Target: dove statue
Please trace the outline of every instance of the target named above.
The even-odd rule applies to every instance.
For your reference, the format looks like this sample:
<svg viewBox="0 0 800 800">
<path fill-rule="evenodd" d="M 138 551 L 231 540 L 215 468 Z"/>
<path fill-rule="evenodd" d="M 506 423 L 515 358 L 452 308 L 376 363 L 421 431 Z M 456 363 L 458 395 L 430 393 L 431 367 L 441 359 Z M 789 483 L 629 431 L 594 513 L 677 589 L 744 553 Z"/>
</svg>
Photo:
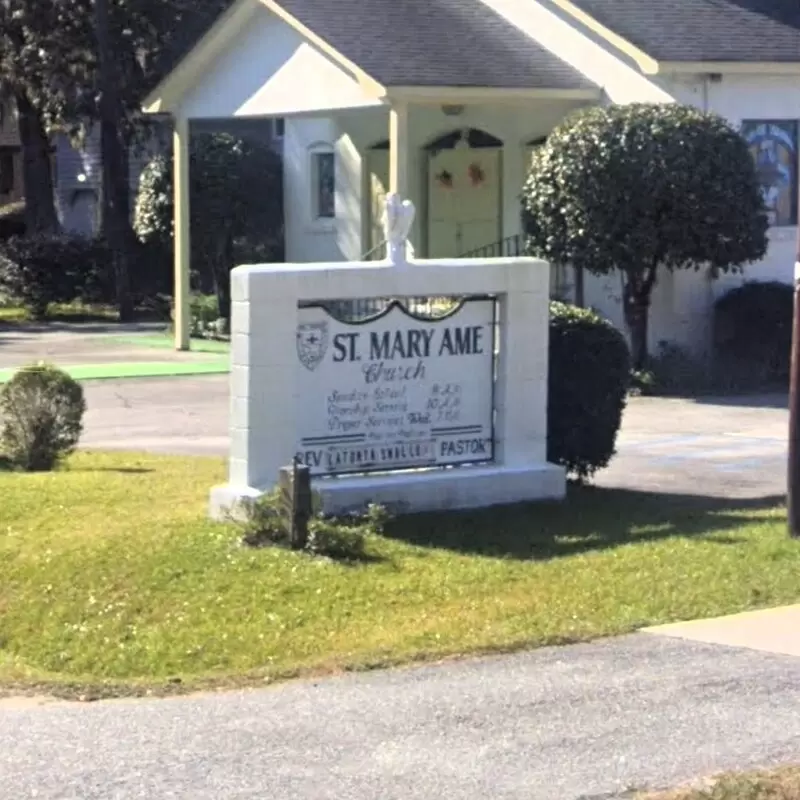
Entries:
<svg viewBox="0 0 800 800">
<path fill-rule="evenodd" d="M 386 198 L 383 220 L 385 235 L 388 245 L 388 253 L 390 262 L 395 265 L 406 263 L 407 240 L 415 214 L 415 207 L 410 200 L 402 200 L 397 193 L 389 193 Z"/>
</svg>

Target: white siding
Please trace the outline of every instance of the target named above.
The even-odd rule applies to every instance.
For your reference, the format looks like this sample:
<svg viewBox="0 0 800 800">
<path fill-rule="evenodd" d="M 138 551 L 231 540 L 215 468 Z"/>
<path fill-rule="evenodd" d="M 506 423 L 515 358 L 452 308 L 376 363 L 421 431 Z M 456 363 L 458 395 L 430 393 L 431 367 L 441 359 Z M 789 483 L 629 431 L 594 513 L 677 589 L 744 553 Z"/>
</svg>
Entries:
<svg viewBox="0 0 800 800">
<path fill-rule="evenodd" d="M 192 119 L 251 116 L 283 116 L 287 114 L 379 105 L 379 101 L 368 98 L 355 79 L 291 28 L 261 6 L 255 9 L 248 25 L 236 40 L 236 47 L 225 51 L 202 76 L 197 76 L 195 86 L 182 101 L 180 113 Z"/>
</svg>

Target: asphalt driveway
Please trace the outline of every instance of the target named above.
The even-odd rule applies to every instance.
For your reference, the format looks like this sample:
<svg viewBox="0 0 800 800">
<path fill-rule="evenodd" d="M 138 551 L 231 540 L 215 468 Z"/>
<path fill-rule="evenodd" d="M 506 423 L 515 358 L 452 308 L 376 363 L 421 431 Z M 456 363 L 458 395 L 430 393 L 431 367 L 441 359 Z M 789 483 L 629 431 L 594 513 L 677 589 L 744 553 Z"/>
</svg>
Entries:
<svg viewBox="0 0 800 800">
<path fill-rule="evenodd" d="M 33 706 L 22 702 L 0 703 L 0 773 L 3 798 L 50 800 L 177 800 L 301 800 L 432 800 L 579 800 L 630 797 L 631 788 L 662 787 L 721 770 L 749 767 L 796 758 L 800 752 L 800 658 L 642 634 L 566 648 L 548 648 L 520 655 L 290 684 L 265 690 L 170 699 Z"/>
<path fill-rule="evenodd" d="M 714 496 L 758 497 L 784 494 L 787 426 L 786 397 L 773 395 L 735 400 L 707 400 L 699 401 L 653 398 L 632 398 L 626 411 L 618 443 L 618 454 L 610 467 L 597 475 L 598 484 L 644 490 Z M 138 449 L 189 455 L 226 455 L 228 444 L 228 376 L 86 383 L 88 409 L 83 446 L 90 448 Z"/>
</svg>

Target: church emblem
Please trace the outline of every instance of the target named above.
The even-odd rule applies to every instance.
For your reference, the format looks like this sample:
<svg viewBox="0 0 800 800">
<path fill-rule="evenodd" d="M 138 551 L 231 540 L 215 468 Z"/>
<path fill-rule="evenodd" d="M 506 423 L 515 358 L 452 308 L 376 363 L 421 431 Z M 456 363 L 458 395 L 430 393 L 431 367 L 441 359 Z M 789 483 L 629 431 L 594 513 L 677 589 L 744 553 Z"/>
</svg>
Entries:
<svg viewBox="0 0 800 800">
<path fill-rule="evenodd" d="M 328 348 L 329 340 L 328 321 L 314 323 L 298 324 L 296 340 L 298 358 L 305 368 L 311 371 L 315 370 L 323 360 Z"/>
</svg>

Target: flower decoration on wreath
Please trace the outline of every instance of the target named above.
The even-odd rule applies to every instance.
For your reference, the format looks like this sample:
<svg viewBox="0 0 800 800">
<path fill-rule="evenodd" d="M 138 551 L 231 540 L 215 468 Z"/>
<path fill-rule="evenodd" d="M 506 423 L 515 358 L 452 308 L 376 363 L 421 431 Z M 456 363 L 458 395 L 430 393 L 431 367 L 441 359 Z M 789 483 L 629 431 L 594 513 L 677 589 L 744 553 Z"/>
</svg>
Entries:
<svg viewBox="0 0 800 800">
<path fill-rule="evenodd" d="M 437 184 L 443 188 L 448 189 L 452 189 L 454 184 L 453 179 L 453 175 L 449 171 L 445 169 L 440 172 L 436 176 Z"/>
<path fill-rule="evenodd" d="M 476 162 L 472 162 L 468 168 L 468 175 L 470 182 L 473 187 L 477 187 L 481 185 L 485 182 L 485 173 L 481 166 Z"/>
</svg>

